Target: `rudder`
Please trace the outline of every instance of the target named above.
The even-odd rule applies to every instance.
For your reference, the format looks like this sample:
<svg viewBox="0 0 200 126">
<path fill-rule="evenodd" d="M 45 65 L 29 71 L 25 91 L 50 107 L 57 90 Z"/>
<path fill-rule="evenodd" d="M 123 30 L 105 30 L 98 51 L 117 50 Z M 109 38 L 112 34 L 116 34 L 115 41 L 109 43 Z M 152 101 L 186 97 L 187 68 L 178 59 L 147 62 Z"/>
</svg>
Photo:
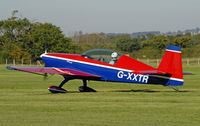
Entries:
<svg viewBox="0 0 200 126">
<path fill-rule="evenodd" d="M 182 63 L 181 52 L 181 48 L 177 46 L 175 46 L 169 45 L 167 48 L 162 60 L 158 68 L 156 68 L 160 71 L 162 71 L 168 73 L 172 75 L 169 79 L 169 81 L 164 85 L 166 86 L 170 85 L 175 86 L 182 86 L 183 84 L 183 78 Z"/>
</svg>

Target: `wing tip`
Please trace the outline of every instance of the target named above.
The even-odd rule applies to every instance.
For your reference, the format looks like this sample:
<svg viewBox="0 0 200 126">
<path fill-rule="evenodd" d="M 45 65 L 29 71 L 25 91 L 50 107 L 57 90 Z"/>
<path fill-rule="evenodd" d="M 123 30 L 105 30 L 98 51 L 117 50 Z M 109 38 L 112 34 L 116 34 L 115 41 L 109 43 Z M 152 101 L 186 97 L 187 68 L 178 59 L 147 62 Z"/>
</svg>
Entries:
<svg viewBox="0 0 200 126">
<path fill-rule="evenodd" d="M 11 70 L 15 70 L 15 68 L 11 66 L 7 66 L 6 69 Z"/>
</svg>

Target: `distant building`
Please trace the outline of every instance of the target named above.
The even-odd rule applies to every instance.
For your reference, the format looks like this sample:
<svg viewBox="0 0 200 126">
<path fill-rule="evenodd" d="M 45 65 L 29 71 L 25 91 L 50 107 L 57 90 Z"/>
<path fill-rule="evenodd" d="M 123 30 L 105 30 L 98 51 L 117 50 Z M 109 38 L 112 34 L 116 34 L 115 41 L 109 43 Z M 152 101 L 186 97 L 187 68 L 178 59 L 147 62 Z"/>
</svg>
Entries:
<svg viewBox="0 0 200 126">
<path fill-rule="evenodd" d="M 131 34 L 131 38 L 137 38 L 141 36 L 145 36 L 145 38 L 148 34 L 159 35 L 161 34 L 160 31 L 149 31 L 145 32 L 136 32 Z"/>
</svg>

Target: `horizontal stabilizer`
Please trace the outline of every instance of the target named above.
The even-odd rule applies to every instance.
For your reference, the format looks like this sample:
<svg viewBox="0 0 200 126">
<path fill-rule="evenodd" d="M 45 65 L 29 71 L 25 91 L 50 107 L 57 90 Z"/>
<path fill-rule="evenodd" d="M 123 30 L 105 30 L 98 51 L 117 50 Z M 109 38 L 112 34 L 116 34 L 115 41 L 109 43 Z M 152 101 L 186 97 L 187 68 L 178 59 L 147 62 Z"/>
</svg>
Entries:
<svg viewBox="0 0 200 126">
<path fill-rule="evenodd" d="M 151 70 L 149 71 L 136 71 L 133 73 L 142 74 L 155 75 L 167 76 L 168 77 L 172 75 L 166 72 L 155 70 Z"/>
<path fill-rule="evenodd" d="M 183 72 L 184 75 L 193 75 L 193 73 L 187 72 Z"/>
</svg>

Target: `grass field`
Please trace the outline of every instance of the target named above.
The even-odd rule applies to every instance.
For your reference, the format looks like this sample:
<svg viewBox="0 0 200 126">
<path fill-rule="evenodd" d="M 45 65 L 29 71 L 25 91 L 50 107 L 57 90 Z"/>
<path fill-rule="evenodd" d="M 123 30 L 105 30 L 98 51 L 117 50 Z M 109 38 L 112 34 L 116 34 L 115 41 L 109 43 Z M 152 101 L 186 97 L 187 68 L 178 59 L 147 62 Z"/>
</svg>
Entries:
<svg viewBox="0 0 200 126">
<path fill-rule="evenodd" d="M 98 82 L 90 81 L 89 86 L 99 91 L 95 93 L 79 93 L 77 87 L 83 84 L 81 80 L 72 80 L 63 87 L 69 91 L 69 93 L 62 94 L 50 94 L 47 89 L 49 85 L 58 85 L 63 79 L 60 75 L 55 75 L 44 81 L 42 77 L 40 76 L 22 72 L 14 71 L 9 71 L 5 69 L 5 66 L 1 65 L 0 68 L 0 126 L 76 126 L 124 126 L 132 125 L 143 126 L 191 126 L 191 125 L 195 126 L 200 125 L 200 66 L 185 66 L 183 71 L 191 72 L 196 75 L 192 75 L 184 76 L 185 80 L 184 86 L 179 88 L 181 90 L 178 93 L 167 87 L 160 86 L 142 85 L 119 83 Z"/>
</svg>

